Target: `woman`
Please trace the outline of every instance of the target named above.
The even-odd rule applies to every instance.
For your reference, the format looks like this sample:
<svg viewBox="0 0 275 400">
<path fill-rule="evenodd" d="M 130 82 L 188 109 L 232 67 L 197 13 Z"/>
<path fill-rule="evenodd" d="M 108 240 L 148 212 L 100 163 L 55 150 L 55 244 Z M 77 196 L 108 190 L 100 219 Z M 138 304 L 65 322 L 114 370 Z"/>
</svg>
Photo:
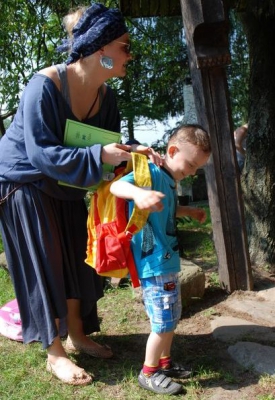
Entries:
<svg viewBox="0 0 275 400">
<path fill-rule="evenodd" d="M 92 377 L 68 358 L 66 351 L 80 351 L 96 357 L 108 358 L 113 355 L 109 346 L 101 346 L 86 335 L 99 330 L 96 305 L 97 300 L 103 296 L 101 280 L 85 262 L 87 237 L 87 211 L 84 200 L 85 190 L 59 185 L 58 180 L 82 187 L 88 187 L 98 182 L 102 174 L 102 163 L 117 165 L 130 158 L 130 146 L 119 144 L 110 144 L 103 147 L 99 144 L 84 148 L 62 147 L 66 118 L 114 131 L 120 131 L 120 118 L 113 92 L 104 82 L 113 77 L 125 77 L 126 65 L 131 59 L 129 37 L 123 17 L 118 9 L 109 9 L 95 2 L 91 7 L 71 13 L 64 19 L 70 36 L 60 49 L 69 51 L 69 58 L 65 64 L 48 67 L 35 74 L 24 91 L 15 118 L 1 141 L 0 148 L 0 197 L 3 201 L 0 210 L 0 227 L 10 272 L 19 306 L 22 322 L 24 342 L 41 341 L 44 349 L 47 349 L 47 369 L 66 384 L 83 385 L 92 382 Z M 66 321 L 68 338 L 64 349 L 60 338 Z"/>
</svg>

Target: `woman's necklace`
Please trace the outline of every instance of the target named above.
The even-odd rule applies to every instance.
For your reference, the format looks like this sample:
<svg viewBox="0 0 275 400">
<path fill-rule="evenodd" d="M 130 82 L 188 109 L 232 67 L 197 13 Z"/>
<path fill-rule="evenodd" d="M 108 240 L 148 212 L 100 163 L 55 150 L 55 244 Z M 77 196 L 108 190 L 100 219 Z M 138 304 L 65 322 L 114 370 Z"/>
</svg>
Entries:
<svg viewBox="0 0 275 400">
<path fill-rule="evenodd" d="M 96 103 L 99 96 L 99 89 L 98 89 L 96 97 L 87 114 L 85 118 L 83 119 L 86 120 L 88 118 L 94 107 Z"/>
</svg>

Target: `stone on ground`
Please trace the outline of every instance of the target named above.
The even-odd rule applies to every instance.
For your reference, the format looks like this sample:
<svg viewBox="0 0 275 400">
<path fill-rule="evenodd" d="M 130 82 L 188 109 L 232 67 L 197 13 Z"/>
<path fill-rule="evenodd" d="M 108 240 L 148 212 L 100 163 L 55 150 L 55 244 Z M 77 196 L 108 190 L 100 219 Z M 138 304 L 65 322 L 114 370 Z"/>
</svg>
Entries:
<svg viewBox="0 0 275 400">
<path fill-rule="evenodd" d="M 200 267 L 185 259 L 181 259 L 181 270 L 179 274 L 179 279 L 181 286 L 181 295 L 183 307 L 191 303 L 193 299 L 202 298 L 205 292 L 205 274 Z"/>
<path fill-rule="evenodd" d="M 228 350 L 229 353 L 232 358 L 241 365 L 246 368 L 251 369 L 261 374 L 267 374 L 275 377 L 275 347 L 267 346 L 252 342 L 238 342 L 234 345 L 229 347 Z"/>
<path fill-rule="evenodd" d="M 262 326 L 247 320 L 230 316 L 223 316 L 219 317 L 215 317 L 211 322 L 211 327 L 214 338 L 224 342 L 234 342 L 238 340 L 242 340 L 246 339 L 253 340 L 270 341 L 275 342 L 275 331 L 270 327 Z"/>
</svg>

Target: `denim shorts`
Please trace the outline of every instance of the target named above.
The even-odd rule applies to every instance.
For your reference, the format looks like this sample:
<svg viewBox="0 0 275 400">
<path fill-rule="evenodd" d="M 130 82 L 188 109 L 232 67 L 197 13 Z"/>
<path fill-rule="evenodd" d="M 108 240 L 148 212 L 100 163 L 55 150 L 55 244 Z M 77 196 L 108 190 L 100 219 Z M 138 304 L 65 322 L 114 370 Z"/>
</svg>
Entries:
<svg viewBox="0 0 275 400">
<path fill-rule="evenodd" d="M 140 279 L 143 294 L 143 298 L 145 309 L 150 320 L 152 332 L 159 333 L 171 332 L 175 329 L 181 316 L 182 306 L 180 288 L 178 280 L 178 273 L 172 273 L 174 274 L 169 274 L 147 278 Z"/>
</svg>

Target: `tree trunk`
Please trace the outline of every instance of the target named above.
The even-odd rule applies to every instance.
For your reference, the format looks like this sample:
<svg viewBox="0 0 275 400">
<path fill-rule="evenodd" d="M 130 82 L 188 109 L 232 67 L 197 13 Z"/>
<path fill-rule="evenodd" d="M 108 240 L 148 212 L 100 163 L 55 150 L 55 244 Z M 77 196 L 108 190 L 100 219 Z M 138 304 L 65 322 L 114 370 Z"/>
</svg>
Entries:
<svg viewBox="0 0 275 400">
<path fill-rule="evenodd" d="M 134 124 L 133 119 L 131 119 L 129 118 L 127 122 L 128 134 L 128 138 L 129 140 L 133 140 L 134 138 Z"/>
<path fill-rule="evenodd" d="M 246 163 L 242 178 L 246 216 L 250 256 L 253 264 L 260 265 L 269 264 L 275 272 L 275 143 L 275 76 L 274 72 L 275 58 L 275 47 L 274 43 L 275 33 L 275 17 L 271 2 L 266 1 L 261 4 L 267 8 L 270 3 L 269 13 L 273 10 L 273 15 L 268 15 L 261 9 L 257 8 L 258 14 L 250 12 L 243 13 L 243 22 L 247 33 L 251 64 L 249 129 L 248 134 Z"/>
<path fill-rule="evenodd" d="M 0 137 L 4 135 L 5 134 L 5 130 L 4 121 L 2 117 L 0 117 Z"/>
</svg>

